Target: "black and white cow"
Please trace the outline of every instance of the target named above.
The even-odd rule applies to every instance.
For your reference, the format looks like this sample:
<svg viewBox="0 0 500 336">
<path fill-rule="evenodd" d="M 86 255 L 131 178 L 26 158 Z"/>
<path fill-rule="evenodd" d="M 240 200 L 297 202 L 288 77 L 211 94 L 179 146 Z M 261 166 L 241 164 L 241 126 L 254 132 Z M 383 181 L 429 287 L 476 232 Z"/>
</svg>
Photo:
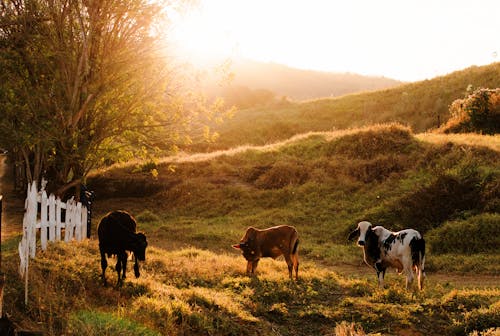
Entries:
<svg viewBox="0 0 500 336">
<path fill-rule="evenodd" d="M 413 229 L 407 229 L 397 232 L 390 231 L 381 226 L 372 227 L 371 222 L 363 221 L 358 224 L 356 229 L 349 236 L 349 241 L 359 234 L 358 245 L 364 248 L 364 262 L 376 270 L 378 279 L 379 286 L 383 288 L 383 282 L 385 274 L 387 268 L 392 267 L 397 269 L 399 273 L 403 272 L 406 276 L 406 288 L 408 289 L 414 278 L 413 270 L 414 268 L 417 275 L 419 289 L 422 290 L 425 276 L 424 268 L 425 260 L 425 241 L 420 233 Z"/>
</svg>

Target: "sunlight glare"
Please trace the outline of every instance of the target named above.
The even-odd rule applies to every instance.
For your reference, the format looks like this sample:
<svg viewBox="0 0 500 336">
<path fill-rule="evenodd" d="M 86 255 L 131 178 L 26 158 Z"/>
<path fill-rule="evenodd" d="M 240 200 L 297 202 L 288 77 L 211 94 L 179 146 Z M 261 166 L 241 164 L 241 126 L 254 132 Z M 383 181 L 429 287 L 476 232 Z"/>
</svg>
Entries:
<svg viewBox="0 0 500 336">
<path fill-rule="evenodd" d="M 487 64 L 496 60 L 496 52 L 500 49 L 495 33 L 499 29 L 500 21 L 489 19 L 500 5 L 494 0 L 485 0 L 493 10 L 487 12 L 465 0 L 454 0 L 411 2 L 392 0 L 371 1 L 367 0 L 337 1 L 313 0 L 303 1 L 269 0 L 199 0 L 198 5 L 178 17 L 173 23 L 173 35 L 179 55 L 199 65 L 218 59 L 243 58 L 264 62 L 274 62 L 297 68 L 333 72 L 350 72 L 366 75 L 381 75 L 402 80 L 412 80 L 428 78 L 473 65 Z"/>
<path fill-rule="evenodd" d="M 174 42 L 178 56 L 197 65 L 202 66 L 219 59 L 230 58 L 236 51 L 237 43 L 231 30 L 224 25 L 225 15 L 223 10 L 213 6 L 207 7 L 202 2 L 197 7 L 187 13 L 180 14 L 173 19 L 174 24 L 172 33 Z"/>
</svg>

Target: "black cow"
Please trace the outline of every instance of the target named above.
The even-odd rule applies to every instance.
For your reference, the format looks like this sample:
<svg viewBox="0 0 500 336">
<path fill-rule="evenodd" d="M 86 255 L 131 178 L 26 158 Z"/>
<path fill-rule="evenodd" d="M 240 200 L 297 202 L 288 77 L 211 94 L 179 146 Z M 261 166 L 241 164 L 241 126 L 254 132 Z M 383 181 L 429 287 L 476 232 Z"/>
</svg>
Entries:
<svg viewBox="0 0 500 336">
<path fill-rule="evenodd" d="M 133 252 L 135 261 L 134 268 L 134 272 L 137 279 L 140 275 L 138 261 L 144 261 L 147 244 L 146 236 L 140 232 L 136 232 L 137 225 L 135 220 L 128 212 L 119 210 L 111 212 L 105 215 L 99 224 L 98 228 L 99 248 L 101 257 L 102 279 L 105 286 L 107 283 L 105 273 L 107 266 L 107 261 L 106 256 L 116 255 L 117 259 L 116 270 L 118 274 L 118 279 L 117 286 L 121 286 L 126 276 L 126 267 L 128 255 L 127 251 Z M 123 269 L 122 277 L 119 275 Z"/>
</svg>

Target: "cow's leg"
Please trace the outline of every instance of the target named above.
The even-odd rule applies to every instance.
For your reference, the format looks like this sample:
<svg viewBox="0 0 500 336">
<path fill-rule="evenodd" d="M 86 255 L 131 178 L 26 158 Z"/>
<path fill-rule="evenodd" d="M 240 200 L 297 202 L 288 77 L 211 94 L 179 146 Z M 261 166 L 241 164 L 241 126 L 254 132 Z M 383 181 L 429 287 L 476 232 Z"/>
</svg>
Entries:
<svg viewBox="0 0 500 336">
<path fill-rule="evenodd" d="M 122 256 L 121 254 L 117 254 L 117 262 L 115 266 L 115 268 L 117 272 L 118 278 L 117 282 L 117 286 L 120 286 L 121 284 L 121 266 L 122 268 L 121 260 Z"/>
<path fill-rule="evenodd" d="M 410 286 L 413 281 L 413 279 L 414 277 L 412 268 L 411 267 L 409 268 L 405 268 L 404 271 L 406 275 L 406 289 L 409 289 Z"/>
<path fill-rule="evenodd" d="M 139 278 L 140 277 L 139 266 L 138 260 L 136 256 L 135 255 L 134 253 L 135 264 L 134 262 L 134 273 L 136 278 Z"/>
<path fill-rule="evenodd" d="M 128 256 L 126 252 L 124 252 L 122 256 L 122 279 L 125 279 L 126 277 L 126 272 L 127 262 Z"/>
<path fill-rule="evenodd" d="M 287 264 L 288 268 L 290 281 L 291 280 L 293 280 L 293 268 L 294 264 L 290 255 L 286 255 L 285 253 L 285 260 Z"/>
<path fill-rule="evenodd" d="M 116 269 L 118 277 L 117 286 L 121 286 L 125 277 L 126 265 L 126 261 L 127 257 L 126 252 L 122 252 L 117 254 L 117 260 Z M 123 278 L 122 275 L 122 268 L 123 270 Z"/>
<path fill-rule="evenodd" d="M 105 272 L 108 264 L 107 261 L 106 255 L 102 250 L 100 251 L 101 257 L 101 262 L 102 276 L 102 280 L 105 287 L 107 284 L 106 278 L 105 276 Z"/>
<path fill-rule="evenodd" d="M 382 267 L 381 263 L 380 262 L 376 262 L 374 266 L 377 272 L 377 276 L 379 288 L 384 288 L 384 280 L 386 269 L 387 268 Z"/>
<path fill-rule="evenodd" d="M 251 269 L 252 267 L 251 273 L 254 274 L 255 274 L 257 266 L 258 266 L 259 259 L 253 261 L 252 262 Z"/>
<path fill-rule="evenodd" d="M 247 275 L 250 275 L 252 272 L 252 261 L 247 261 L 247 267 L 246 271 Z"/>
<path fill-rule="evenodd" d="M 384 287 L 384 282 L 385 270 L 383 271 L 377 271 L 377 276 L 379 288 L 383 289 Z"/>
<path fill-rule="evenodd" d="M 423 290 L 424 281 L 425 277 L 425 273 L 424 268 L 425 260 L 426 259 L 421 257 L 420 260 L 419 264 L 415 266 L 418 279 L 418 286 L 419 290 Z"/>
<path fill-rule="evenodd" d="M 418 270 L 418 284 L 419 290 L 423 290 L 425 277 L 426 277 L 425 273 L 421 265 L 420 267 L 419 265 Z"/>
<path fill-rule="evenodd" d="M 292 255 L 293 267 L 295 271 L 296 279 L 297 281 L 298 279 L 298 274 L 299 262 L 298 253 L 296 253 Z"/>
</svg>

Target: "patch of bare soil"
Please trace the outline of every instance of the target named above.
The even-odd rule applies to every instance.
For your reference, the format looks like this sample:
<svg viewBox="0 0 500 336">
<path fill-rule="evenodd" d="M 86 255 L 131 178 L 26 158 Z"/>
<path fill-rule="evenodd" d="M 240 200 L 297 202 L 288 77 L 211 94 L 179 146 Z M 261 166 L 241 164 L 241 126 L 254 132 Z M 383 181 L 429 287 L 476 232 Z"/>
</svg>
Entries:
<svg viewBox="0 0 500 336">
<path fill-rule="evenodd" d="M 500 283 L 500 276 L 483 274 L 460 274 L 450 273 L 426 272 L 424 287 L 431 287 L 437 285 L 459 289 L 464 288 L 498 288 Z M 375 271 L 364 264 L 358 266 L 343 264 L 331 267 L 333 270 L 341 275 L 351 278 L 365 278 L 372 279 L 375 284 L 377 281 Z M 387 284 L 405 276 L 399 274 L 394 270 L 388 270 L 385 282 Z"/>
</svg>

